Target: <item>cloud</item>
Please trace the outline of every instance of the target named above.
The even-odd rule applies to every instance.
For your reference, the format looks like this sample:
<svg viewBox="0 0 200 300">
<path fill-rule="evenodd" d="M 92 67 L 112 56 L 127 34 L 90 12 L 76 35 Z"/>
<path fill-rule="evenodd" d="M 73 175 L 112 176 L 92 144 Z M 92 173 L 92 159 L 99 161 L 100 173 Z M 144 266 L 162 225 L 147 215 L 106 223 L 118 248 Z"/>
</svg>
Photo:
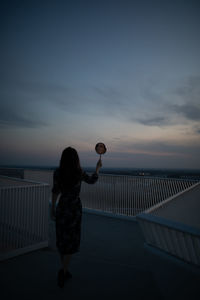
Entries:
<svg viewBox="0 0 200 300">
<path fill-rule="evenodd" d="M 200 141 L 187 142 L 183 141 L 157 140 L 156 139 L 149 141 L 143 140 L 139 140 L 139 139 L 132 142 L 126 141 L 126 140 L 117 147 L 116 151 L 120 151 L 130 153 L 138 153 L 147 155 L 164 156 L 172 156 L 177 155 L 181 157 L 185 156 L 190 157 L 194 156 L 195 157 L 199 157 L 200 147 Z"/>
<path fill-rule="evenodd" d="M 37 102 L 46 101 L 54 101 L 59 102 L 63 97 L 69 94 L 69 88 L 64 86 L 53 83 L 47 82 L 43 82 L 27 80 L 25 79 L 21 80 L 16 77 L 14 78 L 10 77 L 7 75 L 3 77 L 1 73 L 0 75 L 1 79 L 1 90 L 4 94 L 12 96 L 16 96 L 19 100 L 20 101 L 31 101 L 33 100 Z"/>
<path fill-rule="evenodd" d="M 184 104 L 182 105 L 173 105 L 172 108 L 176 113 L 181 114 L 187 119 L 195 121 L 199 121 L 200 119 L 200 105 L 194 104 Z"/>
<path fill-rule="evenodd" d="M 132 98 L 126 94 L 125 90 L 109 86 L 101 88 L 95 86 L 94 90 L 101 103 L 101 108 L 105 110 L 105 114 L 111 114 L 125 121 L 130 121 L 134 123 L 139 123 L 148 126 L 170 127 L 176 125 L 184 125 L 186 120 L 193 121 L 195 122 L 200 120 L 200 76 L 191 76 L 179 82 L 178 88 L 162 86 L 161 82 L 146 81 L 140 88 L 139 94 L 136 86 Z"/>
<path fill-rule="evenodd" d="M 97 86 L 91 88 L 91 91 L 94 96 L 94 104 L 101 110 L 98 112 L 104 113 L 104 115 L 118 117 L 123 118 L 127 118 L 127 112 L 130 108 L 132 109 L 130 105 L 130 101 L 128 101 L 127 97 L 123 91 L 120 91 L 118 87 L 112 86 L 107 86 L 109 85 L 101 87 Z"/>
<path fill-rule="evenodd" d="M 96 94 L 100 94 L 98 95 L 105 99 L 110 102 L 110 101 L 115 103 L 120 101 L 117 101 L 122 98 L 122 93 L 117 89 L 111 86 L 101 87 L 97 87 L 97 86 L 93 88 Z"/>
<path fill-rule="evenodd" d="M 13 126 L 18 127 L 26 127 L 33 128 L 47 126 L 49 123 L 48 116 L 48 112 L 52 109 L 56 107 L 61 109 L 70 110 L 74 105 L 74 100 L 71 92 L 71 96 L 69 89 L 63 86 L 59 85 L 41 82 L 34 82 L 16 79 L 11 79 L 5 78 L 1 81 L 0 104 L 0 124 L 4 126 L 4 128 Z"/>
<path fill-rule="evenodd" d="M 147 84 L 142 91 L 142 95 L 146 101 L 146 107 L 144 110 L 143 117 L 141 114 L 136 118 L 131 119 L 147 126 L 168 126 L 179 125 L 184 124 L 186 120 L 190 121 L 195 122 L 200 120 L 200 76 L 191 76 L 179 82 L 178 87 L 165 90 L 161 91 L 158 86 L 152 83 L 152 85 Z"/>
<path fill-rule="evenodd" d="M 198 125 L 193 126 L 192 131 L 194 134 L 200 135 L 200 124 Z"/>
<path fill-rule="evenodd" d="M 48 125 L 48 123 L 40 119 L 32 113 L 32 114 L 29 113 L 24 110 L 23 111 L 23 107 L 18 106 L 18 109 L 13 109 L 16 104 L 12 106 L 8 104 L 9 105 L 2 104 L 1 102 L 0 107 L 0 123 L 3 128 L 9 127 L 13 127 L 36 128 L 46 126 Z"/>
<path fill-rule="evenodd" d="M 22 80 L 15 78 L 3 77 L 1 72 L 0 93 L 1 100 L 0 103 L 0 123 L 5 127 L 15 126 L 16 127 L 38 127 L 47 125 L 53 120 L 48 117 L 48 113 L 52 114 L 53 118 L 57 119 L 56 115 L 59 110 L 71 114 L 69 113 L 85 115 L 97 115 L 110 117 L 111 114 L 116 116 L 120 101 L 117 104 L 115 101 L 119 93 L 112 88 L 92 88 L 87 86 L 77 89 L 70 86 L 59 85 L 55 83 L 41 82 L 26 80 Z"/>
<path fill-rule="evenodd" d="M 52 82 L 41 82 L 15 78 L 11 78 L 7 75 L 8 76 L 1 76 L 4 74 L 0 73 L 1 80 L 0 84 L 1 92 L 1 103 L 4 103 L 4 106 L 13 104 L 13 98 L 18 104 L 18 106 L 24 107 L 24 109 L 30 105 L 34 105 L 39 108 L 43 105 L 50 106 L 54 109 L 56 108 L 62 110 L 75 113 L 81 110 L 81 112 L 86 112 L 92 110 L 92 108 L 100 108 L 104 107 L 104 104 L 108 102 L 108 98 L 100 99 L 94 95 L 93 91 L 90 87 L 84 86 L 78 88 L 67 85 L 63 85 Z M 100 95 L 100 88 L 97 94 Z M 101 92 L 103 94 L 103 88 Z"/>
<path fill-rule="evenodd" d="M 179 87 L 174 90 L 174 94 L 179 97 L 178 98 L 178 104 L 175 104 L 171 105 L 171 110 L 178 114 L 179 114 L 185 117 L 186 119 L 194 121 L 199 121 L 200 119 L 200 76 L 191 76 L 187 78 L 186 78 Z"/>
<path fill-rule="evenodd" d="M 183 98 L 188 102 L 197 103 L 195 104 L 199 103 L 200 93 L 200 76 L 190 76 L 186 78 L 181 82 L 181 83 L 174 91 L 176 94 Z"/>
<path fill-rule="evenodd" d="M 137 86 L 128 91 L 125 86 L 106 85 L 102 86 L 82 86 L 77 89 L 71 86 L 47 82 L 39 82 L 27 80 L 22 80 L 5 76 L 1 81 L 0 123 L 6 126 L 22 126 L 33 127 L 44 126 L 49 123 L 48 116 L 44 109 L 51 110 L 53 116 L 54 109 L 76 114 L 99 116 L 107 118 L 113 117 L 123 122 L 130 122 L 142 124 L 146 126 L 152 126 L 167 127 L 179 124 L 184 124 L 185 120 L 194 121 L 199 121 L 200 117 L 199 94 L 200 77 L 190 77 L 180 83 L 178 87 L 170 91 L 160 87 L 159 82 L 144 82 L 141 87 Z"/>
<path fill-rule="evenodd" d="M 179 144 L 172 141 L 161 141 L 155 140 L 149 141 L 137 140 L 133 142 L 124 141 L 117 146 L 116 144 L 115 149 L 108 151 L 104 158 L 104 165 L 109 165 L 114 167 L 118 166 L 134 168 L 132 167 L 158 168 L 156 167 L 163 168 L 200 168 L 199 151 L 200 153 L 200 143 L 190 143 L 184 144 L 183 142 Z"/>
<path fill-rule="evenodd" d="M 155 117 L 143 119 L 144 118 L 138 119 L 137 120 L 138 122 L 144 125 L 151 126 L 163 126 L 169 124 L 167 118 L 164 116 L 155 116 Z"/>
</svg>

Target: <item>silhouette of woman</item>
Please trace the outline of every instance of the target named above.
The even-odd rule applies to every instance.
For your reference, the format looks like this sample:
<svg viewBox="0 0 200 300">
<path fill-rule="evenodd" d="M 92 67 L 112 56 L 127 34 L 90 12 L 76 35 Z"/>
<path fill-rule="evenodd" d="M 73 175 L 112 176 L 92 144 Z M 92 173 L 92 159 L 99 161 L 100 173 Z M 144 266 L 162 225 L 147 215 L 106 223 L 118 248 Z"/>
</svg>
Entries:
<svg viewBox="0 0 200 300">
<path fill-rule="evenodd" d="M 68 267 L 72 254 L 78 252 L 80 247 L 81 231 L 82 205 L 79 195 L 81 188 L 81 182 L 84 181 L 89 184 L 94 184 L 98 179 L 98 173 L 102 165 L 101 158 L 97 163 L 95 172 L 90 176 L 85 172 L 81 168 L 78 154 L 76 150 L 70 147 L 64 149 L 61 156 L 59 168 L 55 170 L 53 177 L 52 200 L 52 206 L 51 215 L 52 219 L 56 221 L 56 245 L 61 258 L 62 268 L 58 271 L 57 282 L 60 287 L 64 286 L 65 279 L 72 277 L 71 273 L 69 272 Z M 56 203 L 60 194 L 58 205 L 56 207 Z"/>
</svg>

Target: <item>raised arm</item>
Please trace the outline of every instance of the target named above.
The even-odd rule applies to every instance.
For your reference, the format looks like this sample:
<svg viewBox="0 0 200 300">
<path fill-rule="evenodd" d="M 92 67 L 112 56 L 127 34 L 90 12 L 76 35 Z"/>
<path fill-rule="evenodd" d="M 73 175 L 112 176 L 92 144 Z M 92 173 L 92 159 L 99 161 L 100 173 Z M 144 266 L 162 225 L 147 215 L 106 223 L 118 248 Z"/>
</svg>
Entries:
<svg viewBox="0 0 200 300">
<path fill-rule="evenodd" d="M 98 174 L 101 167 L 102 167 L 102 163 L 101 158 L 100 158 L 97 163 L 96 168 L 96 173 Z"/>
<path fill-rule="evenodd" d="M 82 180 L 89 184 L 93 184 L 96 183 L 97 179 L 98 181 L 98 175 L 99 171 L 102 166 L 102 163 L 100 158 L 99 161 L 97 163 L 95 172 L 91 175 L 89 175 L 85 172 L 83 172 L 83 175 Z"/>
</svg>

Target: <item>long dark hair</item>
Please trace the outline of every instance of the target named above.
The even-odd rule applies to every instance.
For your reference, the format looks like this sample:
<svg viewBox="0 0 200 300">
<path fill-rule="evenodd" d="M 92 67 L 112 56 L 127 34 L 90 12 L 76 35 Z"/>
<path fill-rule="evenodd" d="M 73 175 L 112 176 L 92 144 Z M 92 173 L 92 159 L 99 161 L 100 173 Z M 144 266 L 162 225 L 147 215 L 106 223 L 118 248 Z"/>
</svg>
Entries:
<svg viewBox="0 0 200 300">
<path fill-rule="evenodd" d="M 79 157 L 77 151 L 73 148 L 69 147 L 65 149 L 64 149 L 61 156 L 60 162 L 59 169 L 61 184 L 68 185 L 74 185 L 80 181 L 82 172 L 82 169 L 81 169 Z"/>
</svg>

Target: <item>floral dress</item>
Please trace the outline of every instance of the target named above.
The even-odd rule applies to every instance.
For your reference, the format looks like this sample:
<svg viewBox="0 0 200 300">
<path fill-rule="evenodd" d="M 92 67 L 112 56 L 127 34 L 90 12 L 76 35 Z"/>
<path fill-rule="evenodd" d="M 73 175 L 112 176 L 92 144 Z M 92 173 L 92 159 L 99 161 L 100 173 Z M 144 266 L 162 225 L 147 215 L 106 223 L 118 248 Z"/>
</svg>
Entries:
<svg viewBox="0 0 200 300">
<path fill-rule="evenodd" d="M 81 231 L 82 207 L 81 201 L 79 196 L 81 188 L 81 182 L 84 181 L 89 184 L 94 184 L 98 179 L 98 175 L 95 173 L 90 176 L 85 172 L 82 173 L 81 180 L 76 184 L 72 186 L 61 186 L 59 178 L 59 169 L 56 169 L 53 176 L 53 184 L 52 193 L 60 194 L 59 202 L 56 208 L 56 245 L 61 255 L 72 254 L 78 252 L 80 247 Z"/>
</svg>

